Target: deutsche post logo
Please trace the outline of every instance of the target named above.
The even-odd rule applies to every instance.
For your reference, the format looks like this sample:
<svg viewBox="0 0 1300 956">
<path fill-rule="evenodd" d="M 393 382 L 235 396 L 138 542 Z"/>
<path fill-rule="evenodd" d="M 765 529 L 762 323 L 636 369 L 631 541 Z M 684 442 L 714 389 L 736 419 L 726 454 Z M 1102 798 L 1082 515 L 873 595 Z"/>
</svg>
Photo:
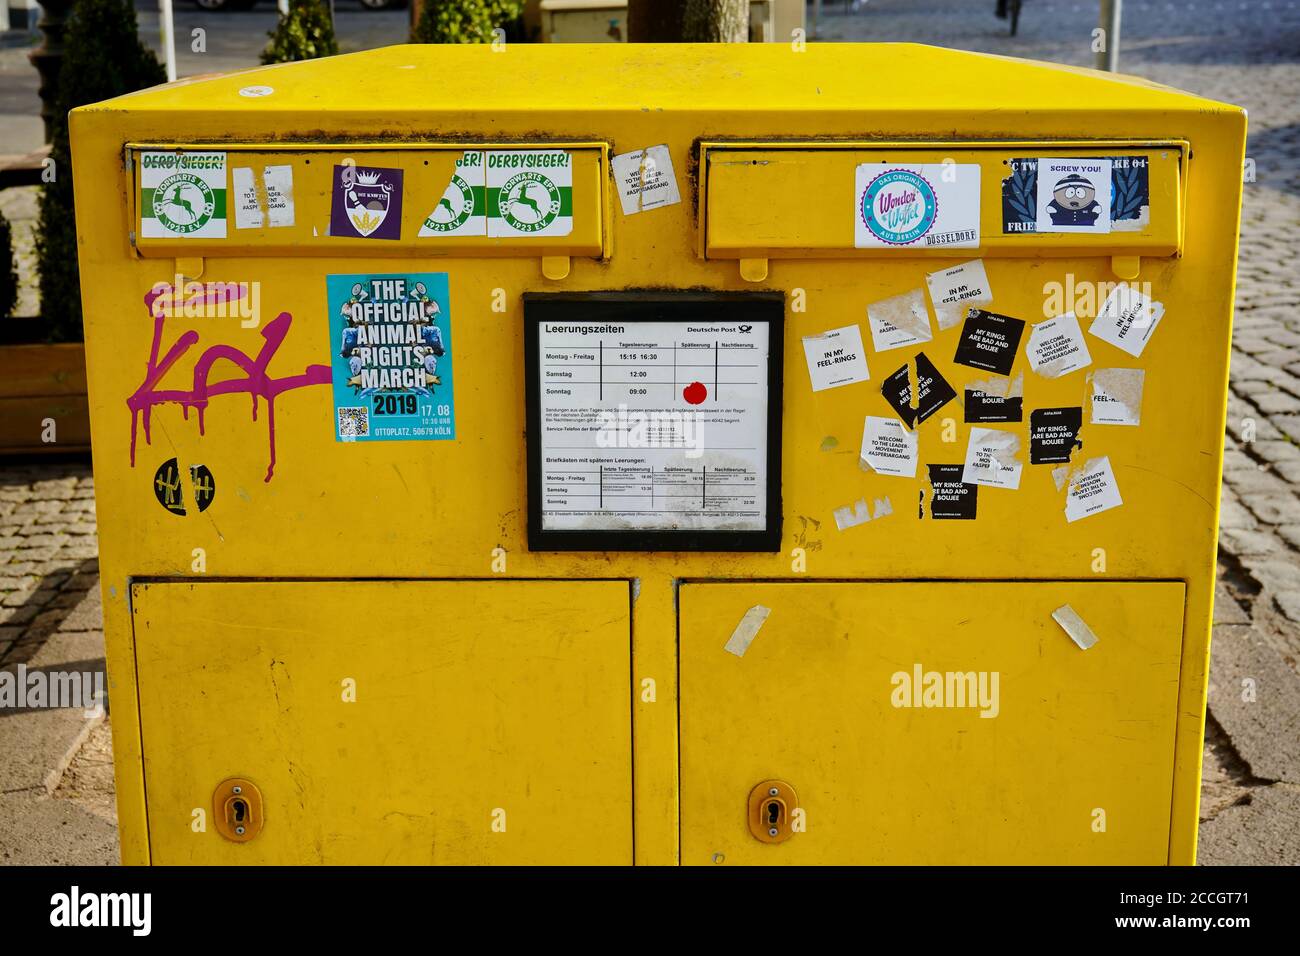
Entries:
<svg viewBox="0 0 1300 956">
<path fill-rule="evenodd" d="M 210 221 L 215 211 L 215 196 L 210 186 L 199 177 L 187 172 L 178 172 L 166 178 L 153 190 L 152 207 L 155 219 L 167 230 L 180 234 L 189 234 L 197 231 Z"/>
<path fill-rule="evenodd" d="M 934 226 L 937 215 L 937 201 L 933 187 L 925 178 L 909 170 L 895 169 L 880 173 L 868 184 L 862 196 L 859 211 L 865 225 L 880 240 L 893 244 L 909 244 L 926 235 Z"/>
<path fill-rule="evenodd" d="M 499 205 L 502 218 L 513 228 L 521 232 L 537 232 L 547 227 L 558 217 L 561 207 L 561 192 L 549 178 L 533 170 L 517 173 L 501 187 Z"/>
<path fill-rule="evenodd" d="M 437 232 L 453 232 L 465 224 L 473 213 L 474 203 L 473 191 L 468 183 L 458 175 L 453 175 L 451 182 L 437 206 L 426 220 L 425 225 L 429 230 Z"/>
</svg>

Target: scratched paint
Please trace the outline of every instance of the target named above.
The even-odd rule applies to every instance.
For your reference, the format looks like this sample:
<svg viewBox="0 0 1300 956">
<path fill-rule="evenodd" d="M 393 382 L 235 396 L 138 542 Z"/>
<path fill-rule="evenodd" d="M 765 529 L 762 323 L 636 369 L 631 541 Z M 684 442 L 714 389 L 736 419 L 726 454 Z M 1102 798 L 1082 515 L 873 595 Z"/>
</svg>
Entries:
<svg viewBox="0 0 1300 956">
<path fill-rule="evenodd" d="M 276 378 L 267 375 L 268 366 L 291 328 L 294 319 L 289 312 L 282 312 L 261 330 L 265 343 L 254 357 L 229 344 L 213 344 L 202 353 L 193 366 L 193 384 L 190 390 L 159 390 L 157 385 L 167 374 L 200 340 L 200 333 L 192 329 L 181 334 L 159 360 L 166 318 L 160 299 L 170 295 L 170 287 L 157 286 L 144 296 L 145 309 L 154 321 L 153 339 L 143 381 L 126 402 L 131 412 L 130 465 L 135 466 L 138 426 L 142 421 L 146 445 L 150 444 L 153 407 L 166 403 L 179 403 L 184 418 L 188 421 L 190 408 L 196 409 L 200 436 L 205 433 L 205 418 L 209 400 L 214 396 L 245 393 L 252 398 L 251 414 L 253 422 L 258 420 L 258 398 L 265 399 L 269 459 L 264 482 L 270 482 L 276 463 L 275 399 L 285 392 L 312 385 L 328 385 L 331 381 L 330 367 L 323 365 L 309 365 L 302 374 Z M 186 301 L 186 307 L 214 308 L 240 298 L 247 292 L 243 285 L 232 283 L 224 288 L 206 287 L 201 294 Z M 208 384 L 212 366 L 223 358 L 245 371 L 245 377 Z"/>
</svg>

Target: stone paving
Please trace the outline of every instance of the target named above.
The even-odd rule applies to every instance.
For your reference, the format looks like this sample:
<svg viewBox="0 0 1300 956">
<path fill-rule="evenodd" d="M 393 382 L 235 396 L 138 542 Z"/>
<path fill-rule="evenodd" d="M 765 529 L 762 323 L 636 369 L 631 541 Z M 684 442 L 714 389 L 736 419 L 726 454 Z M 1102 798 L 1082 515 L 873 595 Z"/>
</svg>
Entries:
<svg viewBox="0 0 1300 956">
<path fill-rule="evenodd" d="M 1300 278 L 1293 258 L 1300 230 L 1300 2 L 1277 0 L 1224 4 L 1213 0 L 1137 3 L 1125 4 L 1123 70 L 1249 108 L 1251 121 L 1248 151 L 1255 173 L 1244 200 L 1221 521 L 1220 558 L 1204 773 L 1200 862 L 1300 864 L 1300 423 Z M 86 463 L 0 464 L 0 668 L 102 661 L 92 479 Z M 110 862 L 116 859 L 107 722 L 89 721 L 79 712 L 0 715 L 0 862 Z M 839 3 L 822 15 L 822 39 L 908 40 L 1088 66 L 1097 4 L 1066 0 L 1026 0 L 1020 34 L 1014 41 L 992 13 L 994 0 L 873 0 L 850 13 Z M 231 34 L 218 17 L 177 8 L 177 35 L 189 33 L 189 17 L 206 17 L 220 52 L 207 69 L 252 65 L 262 42 L 261 30 Z M 356 21 L 376 37 L 401 33 L 395 20 Z M 0 49 L 0 74 L 6 71 L 13 50 Z"/>
</svg>

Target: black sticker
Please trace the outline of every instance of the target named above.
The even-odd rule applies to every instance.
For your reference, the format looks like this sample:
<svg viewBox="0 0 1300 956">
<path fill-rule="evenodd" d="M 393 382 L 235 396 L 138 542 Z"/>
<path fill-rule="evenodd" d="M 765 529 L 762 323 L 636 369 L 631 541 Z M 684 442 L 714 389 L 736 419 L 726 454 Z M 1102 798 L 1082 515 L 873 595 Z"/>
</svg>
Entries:
<svg viewBox="0 0 1300 956">
<path fill-rule="evenodd" d="M 932 464 L 927 466 L 932 489 L 930 510 L 932 519 L 976 519 L 978 484 L 963 483 L 961 479 L 964 468 L 963 464 Z"/>
<path fill-rule="evenodd" d="M 886 378 L 881 387 L 881 393 L 909 428 L 913 428 L 933 415 L 944 405 L 956 397 L 956 392 L 937 370 L 924 353 L 918 353 L 915 360 L 919 396 L 916 409 L 911 406 L 911 394 L 908 365 L 905 365 Z"/>
<path fill-rule="evenodd" d="M 1002 182 L 1003 233 L 1008 234 L 1037 232 L 1037 158 L 1016 158 L 1007 161 L 1011 172 Z M 1149 207 L 1149 161 L 1147 155 L 1111 157 L 1111 222 L 1140 221 L 1144 207 Z"/>
<path fill-rule="evenodd" d="M 1019 396 L 1004 398 L 968 388 L 965 392 L 965 423 L 1002 422 L 1023 422 L 1023 398 Z"/>
<path fill-rule="evenodd" d="M 966 315 L 954 360 L 956 363 L 1009 376 L 1026 323 L 1022 320 L 972 307 Z"/>
<path fill-rule="evenodd" d="M 216 489 L 215 480 L 210 470 L 204 465 L 195 465 L 190 467 L 192 488 L 195 504 L 200 512 L 205 511 L 211 504 L 215 496 Z"/>
<path fill-rule="evenodd" d="M 1078 436 L 1082 425 L 1082 407 L 1077 407 L 1034 409 L 1030 415 L 1030 464 L 1068 463 L 1074 450 L 1083 446 Z"/>
<path fill-rule="evenodd" d="M 156 472 L 154 478 L 154 493 L 160 504 L 173 514 L 182 515 L 187 514 L 183 499 L 181 472 L 177 459 L 173 458 L 163 463 Z M 215 480 L 210 470 L 205 465 L 195 465 L 190 467 L 190 490 L 194 504 L 199 512 L 205 511 L 212 503 L 216 491 Z"/>
</svg>

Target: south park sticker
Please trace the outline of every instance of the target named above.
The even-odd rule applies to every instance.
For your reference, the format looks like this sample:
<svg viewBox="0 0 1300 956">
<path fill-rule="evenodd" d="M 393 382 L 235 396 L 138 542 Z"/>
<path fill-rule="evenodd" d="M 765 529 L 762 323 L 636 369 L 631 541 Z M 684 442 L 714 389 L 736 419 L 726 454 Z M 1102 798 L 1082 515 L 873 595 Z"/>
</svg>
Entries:
<svg viewBox="0 0 1300 956">
<path fill-rule="evenodd" d="M 327 283 L 336 439 L 343 442 L 394 440 L 449 440 L 455 438 L 452 347 L 447 273 L 404 273 L 381 275 L 328 275 Z"/>
<path fill-rule="evenodd" d="M 492 237 L 551 236 L 568 236 L 573 230 L 572 155 L 565 150 L 532 150 L 528 151 L 491 151 L 487 153 L 487 234 Z"/>
</svg>

